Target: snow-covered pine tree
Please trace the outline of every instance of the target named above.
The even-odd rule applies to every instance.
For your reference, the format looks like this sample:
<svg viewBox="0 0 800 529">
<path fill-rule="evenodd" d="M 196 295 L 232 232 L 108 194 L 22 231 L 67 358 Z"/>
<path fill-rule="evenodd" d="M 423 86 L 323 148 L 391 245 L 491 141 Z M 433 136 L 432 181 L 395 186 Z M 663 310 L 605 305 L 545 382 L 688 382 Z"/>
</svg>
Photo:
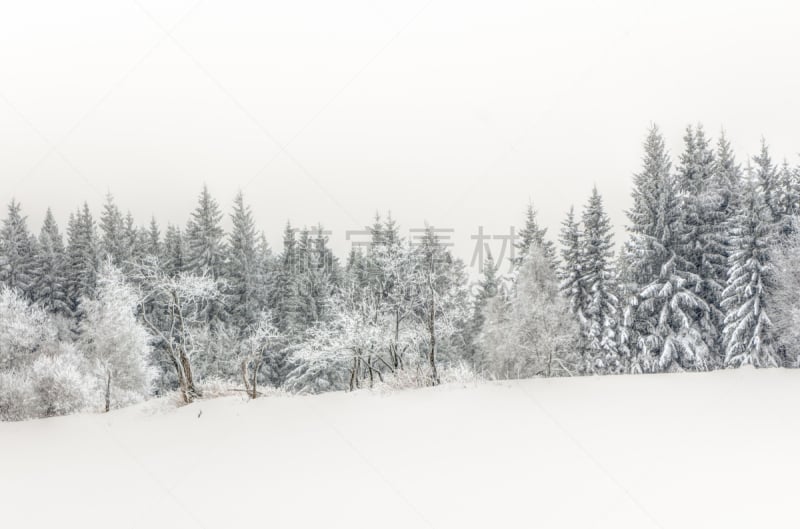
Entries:
<svg viewBox="0 0 800 529">
<path fill-rule="evenodd" d="M 384 221 L 383 232 L 384 243 L 391 247 L 396 246 L 402 242 L 399 232 L 399 226 L 392 216 L 391 212 L 390 210 L 387 214 L 386 220 Z"/>
<path fill-rule="evenodd" d="M 532 201 L 529 201 L 526 211 L 524 225 L 517 235 L 519 240 L 515 245 L 517 252 L 515 259 L 516 263 L 521 263 L 525 255 L 533 244 L 539 245 L 551 266 L 556 270 L 558 261 L 554 244 L 546 238 L 547 228 L 540 228 L 537 218 L 537 214 Z"/>
<path fill-rule="evenodd" d="M 772 212 L 764 200 L 762 174 L 757 174 L 758 181 L 748 180 L 736 219 L 732 240 L 733 250 L 729 258 L 729 268 L 727 285 L 723 293 L 722 305 L 726 313 L 724 333 L 725 343 L 725 364 L 736 366 L 746 364 L 763 367 L 780 365 L 773 330 L 773 325 L 769 315 L 768 295 L 771 289 L 772 273 L 769 256 L 770 246 L 775 237 Z"/>
<path fill-rule="evenodd" d="M 359 247 L 353 246 L 348 254 L 344 269 L 344 278 L 343 283 L 354 288 L 356 286 L 361 287 L 365 287 L 368 282 L 367 266 L 365 252 Z"/>
<path fill-rule="evenodd" d="M 341 272 L 339 263 L 328 245 L 328 238 L 322 224 L 317 224 L 311 242 L 310 252 L 311 258 L 308 273 L 311 287 L 310 291 L 314 301 L 316 319 L 311 323 L 328 318 L 330 314 L 332 296 L 341 283 Z"/>
<path fill-rule="evenodd" d="M 222 280 L 225 273 L 228 250 L 224 239 L 225 235 L 222 225 L 223 214 L 220 209 L 216 200 L 210 195 L 208 187 L 204 185 L 198 200 L 198 205 L 192 213 L 184 235 L 185 251 L 184 272 L 200 277 L 207 277 L 214 281 Z M 227 321 L 229 314 L 223 295 L 209 299 L 202 313 L 205 320 L 212 332 L 220 330 L 222 324 Z"/>
<path fill-rule="evenodd" d="M 636 318 L 639 299 L 638 294 L 638 285 L 633 279 L 632 267 L 636 257 L 630 253 L 636 248 L 628 241 L 621 248 L 616 264 L 616 296 L 619 301 L 619 316 L 616 330 L 618 351 L 625 370 L 633 368 L 639 369 L 639 365 L 631 361 L 637 357 L 638 345 L 638 335 L 636 325 Z"/>
<path fill-rule="evenodd" d="M 68 227 L 67 262 L 67 292 L 71 310 L 80 318 L 79 305 L 80 299 L 84 297 L 92 298 L 96 284 L 97 272 L 99 263 L 97 251 L 98 244 L 95 224 L 88 204 L 84 203 L 83 207 L 70 216 Z"/>
<path fill-rule="evenodd" d="M 119 267 L 123 272 L 128 273 L 138 264 L 142 262 L 149 254 L 149 249 L 150 243 L 148 230 L 143 227 L 136 226 L 132 213 L 128 212 L 125 217 L 124 222 L 124 237 L 128 247 L 125 259 Z"/>
<path fill-rule="evenodd" d="M 384 244 L 384 225 L 381 218 L 380 213 L 376 211 L 373 223 L 368 229 L 371 239 L 370 243 L 371 247 L 376 247 Z"/>
<path fill-rule="evenodd" d="M 787 236 L 796 228 L 794 219 L 800 214 L 800 169 L 791 167 L 785 158 L 777 176 L 778 184 L 778 200 L 779 208 L 782 220 L 778 229 L 781 236 Z"/>
<path fill-rule="evenodd" d="M 619 356 L 616 336 L 619 314 L 619 302 L 616 296 L 615 276 L 612 262 L 614 255 L 612 237 L 612 227 L 603 205 L 602 198 L 595 186 L 589 200 L 582 213 L 583 235 L 579 240 L 580 246 L 580 260 L 581 282 L 586 291 L 587 297 L 583 312 L 589 357 L 592 371 L 603 373 L 619 373 L 623 368 L 623 364 Z"/>
<path fill-rule="evenodd" d="M 486 259 L 485 259 L 481 276 L 477 284 L 477 289 L 474 306 L 474 311 L 478 322 L 482 321 L 482 316 L 478 315 L 486 304 L 487 300 L 495 296 L 499 293 L 500 280 L 498 276 L 498 268 L 489 249 Z"/>
<path fill-rule="evenodd" d="M 182 233 L 180 228 L 169 223 L 165 235 L 163 257 L 163 267 L 166 273 L 171 277 L 175 277 L 185 269 L 185 246 Z"/>
<path fill-rule="evenodd" d="M 140 263 L 151 257 L 150 248 L 150 237 L 148 229 L 142 226 L 135 228 L 133 235 L 133 243 L 131 249 L 131 254 L 128 262 L 122 267 L 127 276 L 127 274 L 131 274 L 133 269 Z M 158 258 L 158 255 L 153 256 Z"/>
<path fill-rule="evenodd" d="M 327 245 L 328 239 L 322 224 L 318 224 L 314 231 L 306 229 L 301 230 L 297 241 L 296 252 L 298 262 L 296 280 L 302 325 L 307 328 L 328 317 L 329 310 L 333 293 L 337 284 L 339 274 L 338 263 Z"/>
<path fill-rule="evenodd" d="M 315 270 L 313 245 L 311 235 L 309 229 L 305 227 L 298 232 L 296 247 L 296 281 L 299 305 L 301 324 L 303 328 L 307 328 L 319 319 L 318 309 L 316 305 L 316 299 L 314 295 L 316 277 L 314 273 Z"/>
<path fill-rule="evenodd" d="M 783 219 L 783 215 L 781 210 L 779 185 L 777 169 L 773 164 L 766 141 L 762 136 L 760 153 L 752 158 L 755 165 L 754 169 L 757 188 L 758 193 L 762 196 L 769 218 L 775 229 L 779 226 Z"/>
<path fill-rule="evenodd" d="M 225 263 L 226 250 L 224 239 L 224 233 L 221 223 L 223 215 L 215 199 L 212 198 L 206 185 L 204 185 L 196 208 L 192 213 L 186 229 L 185 238 L 185 270 L 196 275 L 205 275 L 215 280 L 222 276 Z"/>
<path fill-rule="evenodd" d="M 113 196 L 110 193 L 106 195 L 106 200 L 100 218 L 100 252 L 99 256 L 101 259 L 110 258 L 113 264 L 117 266 L 121 266 L 127 262 L 130 255 L 131 243 L 127 236 L 126 230 L 125 221 L 121 212 L 114 202 Z"/>
<path fill-rule="evenodd" d="M 265 234 L 262 230 L 257 237 L 256 255 L 258 270 L 260 281 L 257 294 L 259 307 L 262 307 L 264 311 L 269 305 L 269 292 L 271 291 L 273 278 L 276 265 L 276 260 Z"/>
<path fill-rule="evenodd" d="M 299 294 L 298 277 L 299 260 L 297 248 L 296 230 L 287 222 L 284 232 L 283 242 L 284 246 L 276 268 L 273 280 L 273 287 L 270 293 L 269 303 L 273 311 L 277 328 L 284 334 L 288 336 L 295 335 L 303 330 L 302 311 L 302 305 Z"/>
<path fill-rule="evenodd" d="M 721 361 L 721 333 L 724 319 L 720 304 L 727 273 L 727 254 L 726 243 L 728 238 L 726 213 L 722 190 L 717 188 L 717 173 L 715 156 L 706 138 L 702 125 L 698 124 L 696 128 L 688 127 L 684 138 L 685 148 L 681 156 L 677 177 L 681 216 L 678 238 L 678 253 L 687 265 L 687 288 L 697 294 L 708 305 L 709 313 L 697 308 L 694 312 L 696 323 L 702 328 L 708 328 L 708 335 L 703 339 L 711 348 L 716 361 Z M 703 321 L 707 317 L 710 321 L 710 327 Z"/>
<path fill-rule="evenodd" d="M 717 142 L 716 159 L 714 181 L 714 187 L 721 196 L 721 202 L 720 209 L 723 213 L 729 224 L 738 211 L 738 200 L 741 189 L 741 185 L 742 173 L 741 168 L 736 162 L 730 143 L 727 139 L 723 130 Z"/>
<path fill-rule="evenodd" d="M 559 290 L 566 299 L 570 310 L 583 326 L 586 322 L 585 313 L 589 296 L 583 280 L 584 276 L 582 256 L 582 242 L 579 222 L 575 219 L 574 208 L 571 206 L 563 223 L 560 234 L 561 252 L 561 265 L 558 270 L 560 282 Z"/>
<path fill-rule="evenodd" d="M 624 243 L 621 253 L 618 268 L 620 272 L 620 296 L 623 317 L 618 331 L 620 347 L 628 357 L 632 370 L 652 369 L 651 359 L 640 350 L 640 339 L 652 325 L 639 310 L 640 290 L 651 281 L 658 272 L 658 264 L 653 261 L 651 254 L 645 252 L 646 240 L 657 233 L 657 213 L 659 201 L 659 182 L 664 180 L 671 172 L 671 163 L 658 127 L 653 123 L 644 143 L 643 169 L 635 174 L 632 195 L 633 207 L 625 212 L 629 221 L 627 229 L 630 234 L 629 240 Z"/>
<path fill-rule="evenodd" d="M 257 246 L 255 225 L 250 207 L 244 203 L 243 195 L 241 191 L 236 195 L 231 216 L 232 228 L 229 238 L 229 258 L 227 264 L 227 292 L 230 301 L 232 321 L 233 325 L 242 333 L 247 328 L 255 324 L 260 312 L 258 294 L 262 278 L 257 255 Z"/>
<path fill-rule="evenodd" d="M 645 144 L 644 168 L 634 179 L 633 208 L 627 212 L 630 223 L 631 238 L 625 251 L 632 261 L 626 265 L 626 273 L 638 287 L 637 299 L 628 303 L 627 311 L 635 305 L 635 314 L 629 324 L 637 339 L 638 352 L 632 366 L 633 371 L 650 371 L 686 368 L 707 369 L 711 366 L 710 352 L 703 339 L 708 333 L 708 305 L 689 288 L 697 283 L 697 277 L 691 272 L 691 264 L 680 254 L 681 215 L 676 180 L 671 173 L 671 164 L 660 132 L 655 125 L 649 131 Z"/>
<path fill-rule="evenodd" d="M 28 231 L 26 217 L 22 214 L 20 203 L 13 199 L 8 206 L 8 212 L 0 230 L 0 283 L 4 284 L 10 288 L 15 289 L 27 297 L 31 297 L 34 284 L 35 252 L 35 240 Z"/>
<path fill-rule="evenodd" d="M 628 243 L 629 251 L 625 252 L 632 260 L 628 267 L 631 275 L 631 279 L 639 287 L 648 284 L 659 272 L 660 263 L 650 254 L 644 255 L 644 242 L 647 237 L 656 237 L 664 229 L 660 205 L 664 198 L 664 185 L 671 182 L 671 164 L 663 139 L 657 126 L 653 124 L 644 143 L 645 152 L 642 171 L 634 175 L 634 187 L 632 191 L 633 207 L 626 212 L 629 220 L 628 230 L 631 234 L 631 239 Z"/>
<path fill-rule="evenodd" d="M 721 239 L 714 240 L 719 244 L 717 253 L 724 255 L 723 267 L 716 260 L 713 275 L 722 287 L 716 298 L 715 311 L 712 313 L 717 332 L 716 348 L 718 352 L 717 357 L 717 364 L 724 364 L 725 348 L 723 331 L 724 325 L 725 311 L 722 306 L 722 292 L 727 284 L 728 266 L 728 260 L 734 249 L 731 241 L 741 200 L 743 179 L 741 167 L 737 164 L 729 142 L 722 131 L 717 143 L 715 173 L 712 185 L 719 197 L 718 207 L 715 213 L 716 233 L 721 233 Z"/>
<path fill-rule="evenodd" d="M 486 320 L 486 308 L 491 299 L 498 295 L 499 289 L 499 278 L 497 272 L 497 266 L 494 261 L 491 251 L 487 249 L 487 256 L 483 264 L 481 275 L 475 286 L 471 320 L 469 324 L 469 328 L 467 344 L 467 356 L 474 369 L 476 358 L 478 337 L 482 331 Z"/>
<path fill-rule="evenodd" d="M 159 226 L 154 216 L 152 216 L 147 234 L 147 255 L 158 258 L 161 258 L 163 253 L 163 248 Z"/>
<path fill-rule="evenodd" d="M 66 263 L 67 265 L 66 252 L 63 239 L 51 210 L 48 207 L 45 218 L 40 232 L 34 277 L 33 299 L 50 312 L 67 316 L 71 315 L 67 293 Z"/>
</svg>

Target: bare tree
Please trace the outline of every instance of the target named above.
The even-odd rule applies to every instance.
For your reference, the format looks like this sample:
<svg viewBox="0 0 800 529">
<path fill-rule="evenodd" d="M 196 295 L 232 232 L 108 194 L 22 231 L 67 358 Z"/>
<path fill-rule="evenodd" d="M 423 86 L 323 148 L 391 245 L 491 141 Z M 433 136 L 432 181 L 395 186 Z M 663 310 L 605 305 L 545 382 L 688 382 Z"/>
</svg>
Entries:
<svg viewBox="0 0 800 529">
<path fill-rule="evenodd" d="M 415 268 L 414 272 L 416 291 L 413 295 L 418 299 L 413 312 L 427 334 L 427 346 L 425 354 L 427 360 L 431 385 L 438 385 L 440 381 L 437 364 L 440 344 L 454 337 L 469 318 L 468 294 L 463 271 L 463 263 L 455 259 L 439 240 L 433 228 L 428 227 L 421 243 L 415 250 Z"/>
<path fill-rule="evenodd" d="M 260 371 L 266 360 L 267 355 L 275 348 L 281 346 L 285 339 L 273 322 L 273 316 L 266 312 L 261 314 L 256 323 L 248 328 L 248 333 L 241 343 L 239 349 L 239 361 L 240 371 L 246 392 L 250 398 L 255 399 L 258 395 L 257 385 Z"/>
<path fill-rule="evenodd" d="M 160 340 L 176 372 L 183 402 L 189 403 L 202 394 L 196 385 L 192 369 L 191 358 L 197 346 L 197 342 L 194 335 L 196 329 L 202 325 L 202 314 L 207 305 L 220 298 L 219 282 L 206 276 L 198 276 L 184 273 L 171 277 L 161 270 L 156 260 L 151 259 L 140 266 L 138 278 L 142 284 L 144 293 L 140 303 L 142 317 L 146 325 Z"/>
</svg>

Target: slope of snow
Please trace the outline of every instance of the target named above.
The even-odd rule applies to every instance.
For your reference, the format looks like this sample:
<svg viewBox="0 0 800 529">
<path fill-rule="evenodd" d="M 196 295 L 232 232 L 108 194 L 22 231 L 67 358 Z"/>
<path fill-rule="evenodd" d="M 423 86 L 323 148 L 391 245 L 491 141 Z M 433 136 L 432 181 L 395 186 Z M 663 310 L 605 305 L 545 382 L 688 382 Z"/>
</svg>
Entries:
<svg viewBox="0 0 800 529">
<path fill-rule="evenodd" d="M 93 528 L 382 527 L 590 527 L 595 528 L 796 527 L 799 465 L 795 452 L 800 438 L 800 371 L 742 369 L 704 374 L 661 375 L 535 380 L 444 387 L 387 394 L 366 392 L 305 397 L 272 397 L 250 402 L 235 397 L 204 401 L 178 409 L 161 400 L 103 415 L 83 415 L 0 425 L 0 527 Z"/>
</svg>

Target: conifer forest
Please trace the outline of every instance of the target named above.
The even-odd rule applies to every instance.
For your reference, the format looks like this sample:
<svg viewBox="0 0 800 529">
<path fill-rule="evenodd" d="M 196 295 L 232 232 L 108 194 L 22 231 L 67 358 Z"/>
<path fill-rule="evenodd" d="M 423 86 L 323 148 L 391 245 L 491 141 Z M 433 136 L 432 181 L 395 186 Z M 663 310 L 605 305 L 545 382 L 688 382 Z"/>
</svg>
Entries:
<svg viewBox="0 0 800 529">
<path fill-rule="evenodd" d="M 472 277 L 430 226 L 418 240 L 407 239 L 389 212 L 376 213 L 367 243 L 335 256 L 320 218 L 301 225 L 256 226 L 248 199 L 240 192 L 232 204 L 220 204 L 209 187 L 198 187 L 196 205 L 184 225 L 162 225 L 158 219 L 136 219 L 119 208 L 117 198 L 108 193 L 100 210 L 78 203 L 68 219 L 56 219 L 49 209 L 39 230 L 27 223 L 24 205 L 14 200 L 7 205 L 0 238 L 0 419 L 15 420 L 111 409 L 173 393 L 184 403 L 231 391 L 254 400 L 268 392 L 314 393 L 365 388 L 412 388 L 473 379 L 506 379 L 719 370 L 743 366 L 796 368 L 800 349 L 800 236 L 796 222 L 800 207 L 800 168 L 774 155 L 764 140 L 757 155 L 737 157 L 723 132 L 712 138 L 700 124 L 684 129 L 682 152 L 668 153 L 662 131 L 653 125 L 644 137 L 641 166 L 618 178 L 630 180 L 631 207 L 627 210 L 626 239 L 615 241 L 601 189 L 593 188 L 589 200 L 566 212 L 559 232 L 553 234 L 539 224 L 534 204 L 507 204 L 521 211 L 513 263 L 494 262 L 489 253 L 478 277 Z M 283 247 L 270 248 L 264 230 L 283 230 Z M 222 229 L 227 214 L 231 229 Z"/>
</svg>

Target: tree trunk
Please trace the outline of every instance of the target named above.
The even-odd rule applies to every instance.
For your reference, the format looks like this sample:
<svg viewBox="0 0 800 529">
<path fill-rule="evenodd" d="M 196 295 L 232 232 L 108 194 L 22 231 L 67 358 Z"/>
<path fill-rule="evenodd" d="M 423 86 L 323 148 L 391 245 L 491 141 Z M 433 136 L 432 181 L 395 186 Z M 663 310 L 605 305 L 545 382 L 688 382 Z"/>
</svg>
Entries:
<svg viewBox="0 0 800 529">
<path fill-rule="evenodd" d="M 190 403 L 191 401 L 189 397 L 185 379 L 182 369 L 181 365 L 174 350 L 171 349 L 170 354 L 170 358 L 176 371 L 177 376 L 182 400 L 186 404 Z"/>
<path fill-rule="evenodd" d="M 111 381 L 112 377 L 110 371 L 108 371 L 107 376 L 105 392 L 105 412 L 108 412 L 110 409 L 110 399 Z"/>
<path fill-rule="evenodd" d="M 394 370 L 398 369 L 399 365 L 399 328 L 400 320 L 399 311 L 395 311 L 395 319 L 394 338 L 391 349 L 391 356 Z"/>
<path fill-rule="evenodd" d="M 194 383 L 191 367 L 188 356 L 182 348 L 179 351 L 179 360 L 182 368 L 183 376 L 185 382 L 186 402 L 191 403 L 196 398 L 201 396 L 201 394 L 196 387 Z"/>
<path fill-rule="evenodd" d="M 436 303 L 435 292 L 431 275 L 429 278 L 429 285 L 431 292 L 431 305 L 428 326 L 430 338 L 429 360 L 432 380 L 432 385 L 438 385 L 440 382 L 437 370 L 435 354 L 436 356 L 436 343 L 435 320 Z"/>
<path fill-rule="evenodd" d="M 430 332 L 430 340 L 429 361 L 431 372 L 432 381 L 432 385 L 438 385 L 440 381 L 438 374 L 436 363 L 436 346 L 435 325 L 435 321 L 432 315 L 431 319 Z"/>
<path fill-rule="evenodd" d="M 252 372 L 251 377 L 252 399 L 256 399 L 258 395 L 257 390 L 257 380 L 258 374 L 264 361 L 260 361 L 255 364 Z"/>
<path fill-rule="evenodd" d="M 357 358 L 353 358 L 353 366 L 351 369 L 351 374 L 349 384 L 349 390 L 352 391 L 354 390 L 355 379 L 357 370 Z"/>
<path fill-rule="evenodd" d="M 241 364 L 241 373 L 245 388 L 245 392 L 249 395 L 251 394 L 249 381 L 248 377 L 247 366 L 247 361 L 243 360 Z"/>
</svg>

